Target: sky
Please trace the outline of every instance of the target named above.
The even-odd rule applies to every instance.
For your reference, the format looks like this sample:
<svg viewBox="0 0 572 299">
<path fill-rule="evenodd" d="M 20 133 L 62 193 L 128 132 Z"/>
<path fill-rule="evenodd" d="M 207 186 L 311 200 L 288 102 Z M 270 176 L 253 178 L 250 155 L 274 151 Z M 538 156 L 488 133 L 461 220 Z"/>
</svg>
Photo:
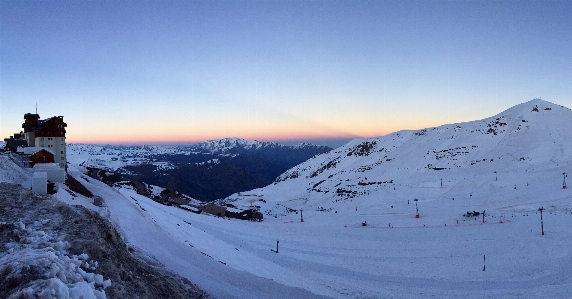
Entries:
<svg viewBox="0 0 572 299">
<path fill-rule="evenodd" d="M 3 139 L 20 131 L 24 113 L 37 111 L 42 119 L 62 115 L 67 126 L 67 143 L 152 144 L 183 144 L 228 137 L 285 142 L 342 143 L 354 138 L 380 136 L 400 130 L 422 128 L 486 118 L 521 103 L 540 97 L 545 100 L 572 108 L 572 1 L 208 1 L 0 1 L 0 134 Z"/>
</svg>

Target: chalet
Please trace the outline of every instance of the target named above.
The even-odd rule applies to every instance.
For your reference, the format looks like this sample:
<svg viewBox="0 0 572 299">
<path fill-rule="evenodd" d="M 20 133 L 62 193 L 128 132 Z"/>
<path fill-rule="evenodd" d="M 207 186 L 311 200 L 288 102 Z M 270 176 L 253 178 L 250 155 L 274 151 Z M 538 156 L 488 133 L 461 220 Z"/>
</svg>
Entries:
<svg viewBox="0 0 572 299">
<path fill-rule="evenodd" d="M 34 167 L 35 163 L 55 163 L 55 153 L 51 150 L 46 148 L 40 147 L 19 147 L 16 152 L 29 158 L 30 167 Z"/>
</svg>

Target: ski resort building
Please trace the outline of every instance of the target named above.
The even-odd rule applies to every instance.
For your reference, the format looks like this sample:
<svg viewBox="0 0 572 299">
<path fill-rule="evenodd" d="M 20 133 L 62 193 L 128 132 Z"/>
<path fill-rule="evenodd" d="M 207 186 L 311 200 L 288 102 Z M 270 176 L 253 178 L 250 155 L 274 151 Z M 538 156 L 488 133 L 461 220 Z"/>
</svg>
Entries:
<svg viewBox="0 0 572 299">
<path fill-rule="evenodd" d="M 210 204 L 208 204 L 200 206 L 200 209 L 204 212 L 220 217 L 225 217 L 226 211 L 226 207 Z"/>
<path fill-rule="evenodd" d="M 18 147 L 23 147 L 27 146 L 27 142 L 24 138 L 24 135 L 22 131 L 21 133 L 17 133 L 12 136 L 8 138 L 4 138 L 5 145 L 5 149 L 14 152 L 16 152 Z"/>
<path fill-rule="evenodd" d="M 32 167 L 37 163 L 56 163 L 62 168 L 66 169 L 67 162 L 65 136 L 67 124 L 63 120 L 63 116 L 55 116 L 47 119 L 41 120 L 38 114 L 26 113 L 24 116 L 24 122 L 22 125 L 23 131 L 14 135 L 4 139 L 5 143 L 5 149 L 13 152 L 17 152 L 24 156 L 29 157 L 29 162 Z"/>
<path fill-rule="evenodd" d="M 24 117 L 25 121 L 22 125 L 23 130 L 23 136 L 27 143 L 27 147 L 32 147 L 45 148 L 49 152 L 53 153 L 54 157 L 53 162 L 57 163 L 61 167 L 65 169 L 67 165 L 65 136 L 67 124 L 63 120 L 63 116 L 55 116 L 41 121 L 38 114 L 25 113 Z M 46 161 L 35 161 L 41 163 Z"/>
<path fill-rule="evenodd" d="M 41 147 L 18 147 L 17 152 L 25 156 L 29 157 L 29 161 L 31 168 L 37 163 L 55 163 L 55 152 L 47 148 Z"/>
</svg>

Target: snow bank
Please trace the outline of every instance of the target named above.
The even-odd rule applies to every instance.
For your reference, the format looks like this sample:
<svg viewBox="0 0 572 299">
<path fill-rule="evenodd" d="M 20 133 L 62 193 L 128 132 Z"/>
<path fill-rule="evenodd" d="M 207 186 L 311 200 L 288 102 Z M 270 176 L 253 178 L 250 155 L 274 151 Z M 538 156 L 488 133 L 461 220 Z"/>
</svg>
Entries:
<svg viewBox="0 0 572 299">
<path fill-rule="evenodd" d="M 71 298 L 100 299 L 107 298 L 104 290 L 112 284 L 109 279 L 105 280 L 102 275 L 91 273 L 97 268 L 98 262 L 89 260 L 88 254 L 71 255 L 67 252 L 71 245 L 53 232 L 46 232 L 40 229 L 50 220 L 42 220 L 27 226 L 20 221 L 15 223 L 9 224 L 4 223 L 0 224 L 0 231 L 6 231 L 13 240 L 4 245 L 5 251 L 0 252 L 0 271 L 3 275 L 3 284 L 9 288 L 19 286 L 11 293 L 5 294 L 9 298 L 56 298 L 60 299 Z"/>
<path fill-rule="evenodd" d="M 25 185 L 31 184 L 30 174 L 16 164 L 20 162 L 17 156 L 15 156 L 10 153 L 4 153 L 0 155 L 0 169 L 3 169 L 0 172 L 0 182 L 17 183 L 21 183 Z M 26 181 L 29 181 L 28 184 L 25 184 Z"/>
</svg>

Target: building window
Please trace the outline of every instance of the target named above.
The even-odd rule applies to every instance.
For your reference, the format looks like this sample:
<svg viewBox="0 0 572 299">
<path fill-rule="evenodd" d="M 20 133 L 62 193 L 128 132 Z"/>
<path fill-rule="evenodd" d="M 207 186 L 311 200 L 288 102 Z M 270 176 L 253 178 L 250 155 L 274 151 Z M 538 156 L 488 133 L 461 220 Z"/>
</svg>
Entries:
<svg viewBox="0 0 572 299">
<path fill-rule="evenodd" d="M 40 141 L 44 141 L 44 138 L 40 138 Z"/>
<path fill-rule="evenodd" d="M 61 157 L 61 160 L 64 160 L 64 157 Z"/>
<path fill-rule="evenodd" d="M 63 150 L 62 152 L 61 150 L 61 154 L 64 154 Z"/>
<path fill-rule="evenodd" d="M 53 138 L 48 138 L 48 141 L 53 140 Z"/>
</svg>

